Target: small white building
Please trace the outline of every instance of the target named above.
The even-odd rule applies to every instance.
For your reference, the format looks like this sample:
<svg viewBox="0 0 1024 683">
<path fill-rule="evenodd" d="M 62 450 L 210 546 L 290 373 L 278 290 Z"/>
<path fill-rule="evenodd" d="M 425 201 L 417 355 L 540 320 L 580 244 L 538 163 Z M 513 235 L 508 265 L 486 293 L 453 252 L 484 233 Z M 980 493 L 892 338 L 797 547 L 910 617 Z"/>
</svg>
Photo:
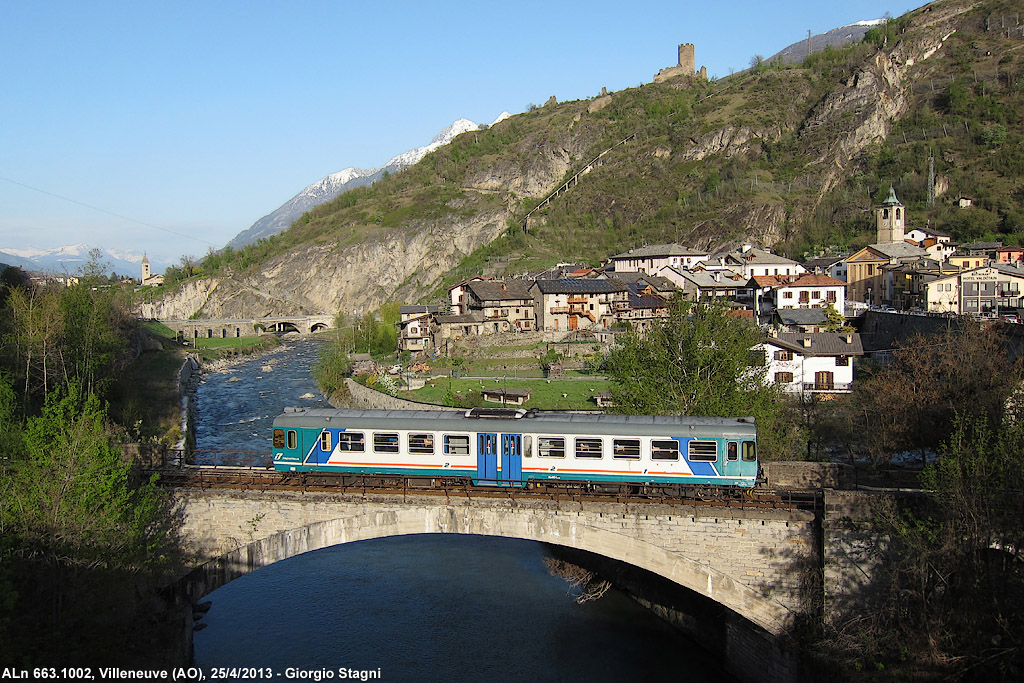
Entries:
<svg viewBox="0 0 1024 683">
<path fill-rule="evenodd" d="M 777 384 L 783 392 L 793 394 L 831 394 L 851 392 L 854 379 L 854 358 L 864 354 L 860 335 L 853 333 L 777 333 L 757 347 L 765 352 L 767 369 L 765 382 Z"/>
<path fill-rule="evenodd" d="M 756 291 L 755 299 L 759 304 L 758 315 L 766 315 L 777 309 L 822 308 L 832 307 L 841 315 L 845 315 L 845 297 L 846 283 L 825 275 L 805 273 L 797 277 L 767 276 L 756 276 L 751 278 L 748 287 Z"/>
<path fill-rule="evenodd" d="M 752 277 L 770 275 L 783 276 L 798 275 L 807 271 L 803 265 L 795 261 L 768 251 L 745 245 L 738 250 L 724 254 L 717 254 L 713 260 L 718 262 L 718 266 L 728 268 L 740 274 L 745 281 Z"/>
</svg>

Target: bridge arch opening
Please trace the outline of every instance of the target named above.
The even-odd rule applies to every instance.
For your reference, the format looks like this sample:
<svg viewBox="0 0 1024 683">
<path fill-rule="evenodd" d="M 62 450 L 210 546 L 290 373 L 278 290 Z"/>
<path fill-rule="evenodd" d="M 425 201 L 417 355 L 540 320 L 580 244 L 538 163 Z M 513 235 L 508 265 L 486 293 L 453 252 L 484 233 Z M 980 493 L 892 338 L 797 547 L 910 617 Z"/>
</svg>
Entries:
<svg viewBox="0 0 1024 683">
<path fill-rule="evenodd" d="M 311 333 L 320 332 L 329 329 L 329 325 L 325 323 L 314 323 L 310 329 Z"/>
<path fill-rule="evenodd" d="M 243 545 L 197 568 L 185 579 L 194 600 L 237 578 L 262 567 L 309 551 L 362 540 L 430 533 L 490 536 L 540 541 L 586 551 L 641 568 L 713 600 L 773 635 L 782 634 L 792 622 L 794 614 L 789 607 L 735 577 L 713 568 L 703 561 L 696 560 L 635 537 L 627 532 L 614 531 L 586 523 L 582 517 L 559 516 L 554 518 L 518 509 L 444 507 L 422 508 L 397 506 L 380 508 L 278 532 Z"/>
<path fill-rule="evenodd" d="M 276 323 L 275 328 L 277 332 L 281 333 L 285 333 L 294 332 L 298 333 L 301 331 L 297 325 L 291 322 L 283 321 Z"/>
</svg>

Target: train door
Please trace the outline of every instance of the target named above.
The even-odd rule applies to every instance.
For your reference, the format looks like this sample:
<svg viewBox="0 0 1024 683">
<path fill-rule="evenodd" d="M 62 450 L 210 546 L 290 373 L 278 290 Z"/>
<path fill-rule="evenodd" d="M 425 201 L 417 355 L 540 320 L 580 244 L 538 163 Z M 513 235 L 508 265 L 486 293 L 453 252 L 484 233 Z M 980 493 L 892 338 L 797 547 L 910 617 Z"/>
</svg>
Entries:
<svg viewBox="0 0 1024 683">
<path fill-rule="evenodd" d="M 502 486 L 522 486 L 522 434 L 501 434 L 501 467 L 499 471 L 499 478 Z"/>
<path fill-rule="evenodd" d="M 741 476 L 741 463 L 739 458 L 740 442 L 735 440 L 729 440 L 725 442 L 725 456 L 721 471 L 722 475 L 728 477 Z"/>
<path fill-rule="evenodd" d="M 498 483 L 498 434 L 492 433 L 478 433 L 477 456 L 478 463 L 477 478 L 477 483 L 485 485 L 494 485 Z"/>
</svg>

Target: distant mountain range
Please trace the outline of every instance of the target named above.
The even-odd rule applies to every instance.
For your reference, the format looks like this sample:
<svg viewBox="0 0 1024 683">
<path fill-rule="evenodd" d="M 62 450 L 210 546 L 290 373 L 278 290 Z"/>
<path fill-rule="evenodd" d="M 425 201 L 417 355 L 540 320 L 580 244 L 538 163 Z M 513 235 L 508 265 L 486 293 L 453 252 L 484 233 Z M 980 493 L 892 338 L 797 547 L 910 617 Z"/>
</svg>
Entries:
<svg viewBox="0 0 1024 683">
<path fill-rule="evenodd" d="M 393 158 L 380 168 L 372 169 L 347 168 L 324 178 L 308 186 L 276 210 L 255 222 L 252 226 L 229 241 L 227 246 L 236 249 L 280 233 L 289 228 L 295 220 L 316 206 L 328 202 L 348 190 L 371 184 L 387 173 L 395 173 L 415 164 L 429 153 L 449 143 L 461 133 L 481 128 L 481 126 L 465 118 L 460 118 L 433 138 L 429 144 L 408 151 Z M 503 112 L 490 126 L 510 117 L 509 112 Z"/>
<path fill-rule="evenodd" d="M 89 252 L 92 247 L 84 243 L 48 249 L 30 247 L 22 249 L 0 248 L 0 263 L 19 267 L 29 271 L 40 271 L 50 273 L 75 275 L 89 259 Z M 111 250 L 100 248 L 103 254 L 101 261 L 107 265 L 107 274 L 116 273 L 123 276 L 131 276 L 137 278 L 141 277 L 141 264 L 144 254 L 131 250 Z M 151 259 L 152 272 L 161 273 L 169 265 Z"/>
</svg>

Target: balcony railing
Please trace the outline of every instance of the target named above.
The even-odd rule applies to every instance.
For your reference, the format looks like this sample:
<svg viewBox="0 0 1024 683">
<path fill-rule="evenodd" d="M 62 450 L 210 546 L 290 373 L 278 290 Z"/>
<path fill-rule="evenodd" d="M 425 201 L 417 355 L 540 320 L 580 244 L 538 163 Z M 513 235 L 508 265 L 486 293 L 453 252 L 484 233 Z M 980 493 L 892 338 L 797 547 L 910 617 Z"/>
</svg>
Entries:
<svg viewBox="0 0 1024 683">
<path fill-rule="evenodd" d="M 841 393 L 848 393 L 852 391 L 852 383 L 841 383 L 837 382 L 827 383 L 805 382 L 803 385 L 803 391 L 808 392 Z"/>
</svg>

